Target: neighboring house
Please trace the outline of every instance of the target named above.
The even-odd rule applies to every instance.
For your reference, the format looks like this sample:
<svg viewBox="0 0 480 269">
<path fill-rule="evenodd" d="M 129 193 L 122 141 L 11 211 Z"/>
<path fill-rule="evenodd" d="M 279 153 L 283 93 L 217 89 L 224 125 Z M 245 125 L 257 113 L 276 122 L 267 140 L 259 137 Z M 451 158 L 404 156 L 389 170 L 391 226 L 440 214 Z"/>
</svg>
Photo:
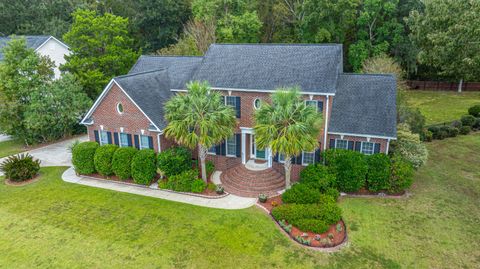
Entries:
<svg viewBox="0 0 480 269">
<path fill-rule="evenodd" d="M 112 79 L 81 123 L 87 126 L 90 139 L 101 144 L 113 143 L 122 146 L 134 146 L 141 149 L 148 147 L 161 152 L 175 143 L 165 138 L 163 131 L 167 124 L 164 119 L 163 105 L 174 94 L 186 91 L 185 83 L 192 80 L 208 81 L 214 90 L 218 90 L 224 97 L 225 102 L 236 110 L 237 124 L 235 134 L 209 150 L 209 159 L 215 163 L 216 170 L 223 171 L 221 179 L 231 192 L 253 196 L 259 193 L 280 190 L 283 186 L 283 156 L 273 156 L 269 149 L 256 148 L 252 113 L 260 106 L 260 101 L 270 102 L 270 94 L 277 88 L 283 86 L 299 86 L 305 102 L 323 112 L 324 124 L 318 135 L 318 147 L 315 151 L 303 153 L 293 159 L 292 179 L 296 180 L 304 166 L 320 161 L 320 152 L 330 148 L 341 148 L 359 151 L 365 154 L 388 153 L 390 141 L 396 139 L 396 78 L 392 75 L 351 74 L 343 73 L 342 58 L 342 46 L 335 44 L 322 45 L 230 44 L 212 44 L 204 57 L 146 56 L 141 56 L 128 74 Z M 259 181 L 244 188 L 242 183 L 248 178 Z"/>
<path fill-rule="evenodd" d="M 17 36 L 19 37 L 23 37 L 26 39 L 26 43 L 27 47 L 35 50 L 38 54 L 43 56 L 47 56 L 53 61 L 55 65 L 54 69 L 55 79 L 57 79 L 60 77 L 61 73 L 58 67 L 66 62 L 65 55 L 69 55 L 70 51 L 68 46 L 54 37 L 52 36 L 35 35 L 33 36 Z M 0 37 L 0 48 L 4 47 L 11 39 L 11 37 Z M 3 60 L 3 54 L 0 50 L 0 61 Z"/>
</svg>

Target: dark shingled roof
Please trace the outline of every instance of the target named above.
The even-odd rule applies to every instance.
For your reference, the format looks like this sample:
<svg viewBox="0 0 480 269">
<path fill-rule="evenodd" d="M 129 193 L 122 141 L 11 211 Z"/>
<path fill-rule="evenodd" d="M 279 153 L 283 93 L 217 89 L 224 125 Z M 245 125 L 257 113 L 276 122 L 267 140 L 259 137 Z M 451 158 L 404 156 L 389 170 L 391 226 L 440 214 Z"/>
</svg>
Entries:
<svg viewBox="0 0 480 269">
<path fill-rule="evenodd" d="M 342 46 L 338 44 L 313 44 L 309 45 L 303 44 L 212 44 L 207 52 L 201 65 L 193 77 L 194 80 L 207 80 L 213 87 L 226 88 L 270 90 L 283 86 L 300 86 L 303 92 L 335 93 L 338 74 L 342 72 Z"/>
<path fill-rule="evenodd" d="M 50 38 L 50 36 L 42 35 L 37 35 L 33 36 L 16 36 L 19 38 L 23 37 L 25 38 L 27 47 L 35 50 L 36 49 L 46 41 Z M 2 48 L 7 45 L 7 44 L 11 39 L 11 37 L 0 37 L 0 49 Z M 3 52 L 0 50 L 0 60 L 4 59 L 3 58 Z"/>
<path fill-rule="evenodd" d="M 339 76 L 338 83 L 337 92 L 333 100 L 330 122 L 328 132 L 344 133 L 361 134 L 376 136 L 396 137 L 396 78 L 392 75 L 354 74 L 343 74 Z"/>
<path fill-rule="evenodd" d="M 185 84 L 190 81 L 194 72 L 202 61 L 203 57 L 185 56 L 150 56 L 142 55 L 131 69 L 128 74 L 161 69 L 165 68 L 168 69 L 171 84 L 171 88 L 178 89 L 185 89 Z"/>
<path fill-rule="evenodd" d="M 172 96 L 167 69 L 157 70 L 131 74 L 130 74 L 113 78 L 121 87 L 133 100 L 153 122 L 158 128 L 162 129 L 166 127 L 166 123 L 164 120 L 164 111 L 163 107 L 165 102 Z"/>
</svg>

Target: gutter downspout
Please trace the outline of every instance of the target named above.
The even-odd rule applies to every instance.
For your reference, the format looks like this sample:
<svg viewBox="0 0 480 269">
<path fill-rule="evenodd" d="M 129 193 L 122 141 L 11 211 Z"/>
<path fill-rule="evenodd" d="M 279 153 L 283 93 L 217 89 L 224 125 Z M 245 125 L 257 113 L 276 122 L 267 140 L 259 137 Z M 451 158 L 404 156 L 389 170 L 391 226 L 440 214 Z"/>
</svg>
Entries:
<svg viewBox="0 0 480 269">
<path fill-rule="evenodd" d="M 327 140 L 328 127 L 329 109 L 329 97 L 327 94 L 326 99 L 326 111 L 325 120 L 324 135 L 323 148 L 324 152 L 326 150 Z"/>
</svg>

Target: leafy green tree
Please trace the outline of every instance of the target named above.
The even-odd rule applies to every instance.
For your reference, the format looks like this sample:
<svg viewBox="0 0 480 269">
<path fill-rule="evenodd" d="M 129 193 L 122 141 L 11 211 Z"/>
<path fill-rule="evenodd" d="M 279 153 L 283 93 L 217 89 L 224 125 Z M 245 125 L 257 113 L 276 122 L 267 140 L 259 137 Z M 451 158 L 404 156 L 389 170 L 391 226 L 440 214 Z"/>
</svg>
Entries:
<svg viewBox="0 0 480 269">
<path fill-rule="evenodd" d="M 402 123 L 397 126 L 397 140 L 392 143 L 392 147 L 394 154 L 401 156 L 404 159 L 410 162 L 415 169 L 417 169 L 426 163 L 428 156 L 428 151 L 424 143 L 422 143 L 418 134 L 414 134 L 410 131 L 410 127 L 407 123 Z"/>
<path fill-rule="evenodd" d="M 439 74 L 445 78 L 454 79 L 459 80 L 459 91 L 461 91 L 463 80 L 477 80 L 480 73 L 480 1 L 476 0 L 428 0 L 424 2 L 425 6 L 424 12 L 418 11 L 413 11 L 409 19 L 409 24 L 412 32 L 411 37 L 415 45 L 419 47 L 420 51 L 418 57 L 419 62 L 435 69 L 439 70 Z"/>
<path fill-rule="evenodd" d="M 97 96 L 112 77 L 127 73 L 140 54 L 132 50 L 133 39 L 129 36 L 128 29 L 128 19 L 113 15 L 109 13 L 99 16 L 96 11 L 78 10 L 73 14 L 74 22 L 69 32 L 66 33 L 63 38 L 69 44 L 72 54 L 66 57 L 67 62 L 60 68 L 75 75 L 90 98 L 95 99 Z"/>
<path fill-rule="evenodd" d="M 226 106 L 221 100 L 221 95 L 217 92 L 212 90 L 207 82 L 201 82 L 195 81 L 187 84 L 188 93 L 177 95 L 171 98 L 165 105 L 165 118 L 168 124 L 165 130 L 165 135 L 169 138 L 173 138 L 176 142 L 192 149 L 198 148 L 199 156 L 201 165 L 202 179 L 207 183 L 206 166 L 205 161 L 208 149 L 214 145 L 219 143 L 227 137 L 232 136 L 236 122 L 234 110 L 230 106 Z"/>
<path fill-rule="evenodd" d="M 46 57 L 41 57 L 35 53 L 33 49 L 27 49 L 25 38 L 14 38 L 2 49 L 4 57 L 2 62 L 0 62 L 0 128 L 4 133 L 22 140 L 27 144 L 34 142 L 34 135 L 30 132 L 25 122 L 25 112 L 32 101 L 30 95 L 38 90 L 38 88 L 52 80 L 53 76 L 53 63 Z"/>
<path fill-rule="evenodd" d="M 37 142 L 46 142 L 55 140 L 72 135 L 77 126 L 79 121 L 93 103 L 85 93 L 73 75 L 69 74 L 64 74 L 61 78 L 52 82 L 41 85 L 38 89 L 30 94 L 30 104 L 25 111 L 25 125 L 31 134 L 34 134 Z"/>
<path fill-rule="evenodd" d="M 313 151 L 318 145 L 317 139 L 320 128 L 321 128 L 322 118 L 321 114 L 317 112 L 316 108 L 308 105 L 302 99 L 298 88 L 281 88 L 272 94 L 272 104 L 262 103 L 260 108 L 256 111 L 254 116 L 255 122 L 255 140 L 259 148 L 270 148 L 272 154 L 283 154 L 285 161 L 284 167 L 285 171 L 286 188 L 290 188 L 291 158 L 298 155 L 303 151 Z"/>
</svg>

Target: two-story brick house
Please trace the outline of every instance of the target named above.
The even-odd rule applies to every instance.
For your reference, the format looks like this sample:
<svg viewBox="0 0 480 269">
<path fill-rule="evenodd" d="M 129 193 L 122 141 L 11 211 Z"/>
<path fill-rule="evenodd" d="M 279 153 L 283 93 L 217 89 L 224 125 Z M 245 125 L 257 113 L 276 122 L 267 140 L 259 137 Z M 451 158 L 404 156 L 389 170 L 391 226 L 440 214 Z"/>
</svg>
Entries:
<svg viewBox="0 0 480 269">
<path fill-rule="evenodd" d="M 222 171 L 221 180 L 228 191 L 244 195 L 255 196 L 259 193 L 272 193 L 284 188 L 282 156 L 273 156 L 269 150 L 256 148 L 253 118 L 254 111 L 264 102 L 270 102 L 270 95 L 276 88 L 284 86 L 299 86 L 306 103 L 314 106 L 323 114 L 324 124 L 318 135 L 318 147 L 316 151 L 303 153 L 293 159 L 292 180 L 298 179 L 299 173 L 304 166 L 319 161 L 320 152 L 330 148 L 341 148 L 360 151 L 365 154 L 388 152 L 390 141 L 396 138 L 396 80 L 392 75 L 350 74 L 343 73 L 342 58 L 342 46 L 334 44 L 323 45 L 231 44 L 213 44 L 203 57 L 141 56 L 128 75 L 113 78 L 82 121 L 88 127 L 89 138 L 102 144 L 114 143 L 120 146 L 134 146 L 138 148 L 150 148 L 161 151 L 173 145 L 174 141 L 165 138 L 163 130 L 167 124 L 164 119 L 163 104 L 174 94 L 186 91 L 186 83 L 193 80 L 208 81 L 214 90 L 218 90 L 224 97 L 225 104 L 234 107 L 238 123 L 234 135 L 209 150 L 209 159 L 215 163 L 216 170 Z"/>
</svg>

